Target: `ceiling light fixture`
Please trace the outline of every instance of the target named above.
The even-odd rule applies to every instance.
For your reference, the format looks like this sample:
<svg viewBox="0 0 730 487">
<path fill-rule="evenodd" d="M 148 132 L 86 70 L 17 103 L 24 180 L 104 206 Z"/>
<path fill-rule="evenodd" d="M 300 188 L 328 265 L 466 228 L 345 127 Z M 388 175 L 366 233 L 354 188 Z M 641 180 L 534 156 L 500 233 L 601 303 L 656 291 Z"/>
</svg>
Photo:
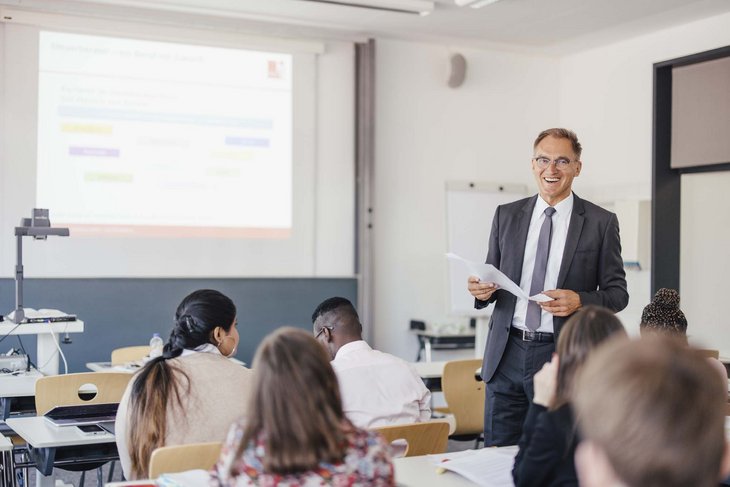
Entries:
<svg viewBox="0 0 730 487">
<path fill-rule="evenodd" d="M 497 2 L 501 0 L 454 0 L 455 4 L 460 7 L 468 6 L 472 8 L 480 8 Z"/>
<path fill-rule="evenodd" d="M 398 13 L 403 13 L 423 15 L 429 15 L 434 9 L 435 2 L 431 0 L 300 0 L 314 3 L 318 3 L 349 7 L 354 7 Z"/>
</svg>

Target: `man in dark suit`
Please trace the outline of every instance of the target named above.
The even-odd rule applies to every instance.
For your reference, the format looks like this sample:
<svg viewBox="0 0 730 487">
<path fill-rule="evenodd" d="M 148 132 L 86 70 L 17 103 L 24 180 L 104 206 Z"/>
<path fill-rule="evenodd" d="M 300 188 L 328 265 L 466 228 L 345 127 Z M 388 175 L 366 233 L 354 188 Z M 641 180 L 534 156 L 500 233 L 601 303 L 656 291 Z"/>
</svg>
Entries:
<svg viewBox="0 0 730 487">
<path fill-rule="evenodd" d="M 486 261 L 499 269 L 531 296 L 542 292 L 553 300 L 539 303 L 519 298 L 491 283 L 481 282 L 477 276 L 469 276 L 468 289 L 475 298 L 475 308 L 480 309 L 494 302 L 482 369 L 482 377 L 486 383 L 485 430 L 485 446 L 499 446 L 517 444 L 533 392 L 533 376 L 552 356 L 560 329 L 569 316 L 584 305 L 596 304 L 618 312 L 626 307 L 628 298 L 616 215 L 572 194 L 572 182 L 581 172 L 581 146 L 574 132 L 566 129 L 548 129 L 539 134 L 533 146 L 532 171 L 538 185 L 538 195 L 498 207 L 494 216 Z"/>
</svg>

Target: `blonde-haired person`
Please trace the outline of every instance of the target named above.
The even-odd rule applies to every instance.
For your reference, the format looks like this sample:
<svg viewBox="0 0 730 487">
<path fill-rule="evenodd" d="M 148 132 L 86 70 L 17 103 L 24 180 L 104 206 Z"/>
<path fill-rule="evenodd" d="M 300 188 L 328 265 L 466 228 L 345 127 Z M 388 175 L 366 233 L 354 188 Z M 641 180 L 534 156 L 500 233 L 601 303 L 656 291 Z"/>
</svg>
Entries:
<svg viewBox="0 0 730 487">
<path fill-rule="evenodd" d="M 715 487 L 730 471 L 730 456 L 724 431 L 727 384 L 719 379 L 705 359 L 677 340 L 664 336 L 653 336 L 632 342 L 611 342 L 598 349 L 588 361 L 578 378 L 574 400 L 577 418 L 583 439 L 576 452 L 576 467 L 582 487 Z"/>
<path fill-rule="evenodd" d="M 250 400 L 248 416 L 232 426 L 218 462 L 211 473 L 211 486 L 317 486 L 326 484 L 348 486 L 394 486 L 394 474 L 388 445 L 378 434 L 354 427 L 343 413 L 337 380 L 325 350 L 312 336 L 302 330 L 284 327 L 266 337 L 257 351 L 253 366 L 256 373 L 254 390 Z"/>
<path fill-rule="evenodd" d="M 660 334 L 667 335 L 687 344 L 687 330 L 688 324 L 685 316 L 679 306 L 680 298 L 677 289 L 661 288 L 655 294 L 652 300 L 643 310 L 640 325 L 641 337 L 652 334 Z M 709 357 L 708 361 L 723 379 L 727 379 L 727 371 L 723 363 L 713 357 Z"/>
<path fill-rule="evenodd" d="M 513 471 L 513 479 L 517 487 L 534 486 L 578 486 L 573 459 L 578 440 L 571 399 L 576 375 L 594 349 L 609 338 L 617 336 L 627 337 L 624 327 L 611 310 L 597 306 L 587 306 L 575 313 L 561 330 L 557 345 L 557 353 L 534 377 L 535 393 L 525 422 Z"/>
<path fill-rule="evenodd" d="M 150 360 L 133 378 L 122 397 L 116 419 L 116 441 L 124 474 L 127 479 L 148 478 L 148 465 L 152 451 L 157 447 L 209 441 L 223 441 L 231 423 L 247 412 L 246 406 L 253 380 L 252 371 L 225 358 L 234 354 L 239 341 L 235 305 L 228 297 L 217 291 L 204 289 L 196 291 L 185 297 L 176 310 L 174 327 L 160 357 Z"/>
</svg>

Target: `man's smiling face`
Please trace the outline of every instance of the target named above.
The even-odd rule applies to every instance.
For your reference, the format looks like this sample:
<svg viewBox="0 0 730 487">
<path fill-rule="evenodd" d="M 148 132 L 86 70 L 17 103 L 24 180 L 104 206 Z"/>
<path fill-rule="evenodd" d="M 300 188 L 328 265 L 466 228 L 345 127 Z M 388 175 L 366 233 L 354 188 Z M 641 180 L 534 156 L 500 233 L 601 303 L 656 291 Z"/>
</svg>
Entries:
<svg viewBox="0 0 730 487">
<path fill-rule="evenodd" d="M 536 146 L 532 163 L 532 171 L 536 179 L 540 196 L 550 205 L 553 206 L 569 196 L 572 190 L 573 179 L 579 175 L 583 164 L 578 161 L 569 139 L 547 136 Z M 542 158 L 550 160 L 544 168 L 537 160 Z M 559 164 L 554 161 L 561 160 L 571 161 L 568 164 Z"/>
</svg>

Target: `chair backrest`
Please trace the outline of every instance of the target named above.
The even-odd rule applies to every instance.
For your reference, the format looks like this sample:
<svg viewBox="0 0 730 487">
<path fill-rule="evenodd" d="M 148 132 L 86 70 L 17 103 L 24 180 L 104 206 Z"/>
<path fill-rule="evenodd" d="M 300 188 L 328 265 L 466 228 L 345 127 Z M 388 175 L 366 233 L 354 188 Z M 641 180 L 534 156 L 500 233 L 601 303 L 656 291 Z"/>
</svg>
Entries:
<svg viewBox="0 0 730 487">
<path fill-rule="evenodd" d="M 449 431 L 449 425 L 446 421 L 433 421 L 400 425 L 386 426 L 372 429 L 384 437 L 388 443 L 392 443 L 397 440 L 405 440 L 407 444 L 407 448 L 405 452 L 406 457 L 430 454 L 444 453 L 447 447 Z"/>
<path fill-rule="evenodd" d="M 442 390 L 450 412 L 456 418 L 456 428 L 453 434 L 458 435 L 479 434 L 483 431 L 484 421 L 485 391 L 485 384 L 476 378 L 476 372 L 482 363 L 481 359 L 450 361 L 445 364 L 442 379 Z"/>
<path fill-rule="evenodd" d="M 146 345 L 141 346 L 132 346 L 120 348 L 113 350 L 111 356 L 111 361 L 112 365 L 121 365 L 142 360 L 142 359 L 150 354 L 150 346 Z"/>
<path fill-rule="evenodd" d="M 129 381 L 134 375 L 127 373 L 106 373 L 91 372 L 50 376 L 39 378 L 35 384 L 35 402 L 37 415 L 43 415 L 54 407 L 82 404 L 113 403 L 119 403 Z M 93 390 L 93 385 L 96 389 L 96 395 L 92 396 Z"/>
<path fill-rule="evenodd" d="M 152 453 L 149 466 L 149 478 L 154 479 L 165 473 L 174 473 L 188 470 L 197 469 L 209 470 L 215 465 L 218 460 L 222 446 L 222 442 L 209 442 L 205 443 L 199 443 L 169 446 L 160 447 L 155 449 Z"/>
<path fill-rule="evenodd" d="M 700 355 L 704 357 L 709 358 L 719 359 L 719 350 L 715 349 L 696 349 L 696 350 Z"/>
</svg>

